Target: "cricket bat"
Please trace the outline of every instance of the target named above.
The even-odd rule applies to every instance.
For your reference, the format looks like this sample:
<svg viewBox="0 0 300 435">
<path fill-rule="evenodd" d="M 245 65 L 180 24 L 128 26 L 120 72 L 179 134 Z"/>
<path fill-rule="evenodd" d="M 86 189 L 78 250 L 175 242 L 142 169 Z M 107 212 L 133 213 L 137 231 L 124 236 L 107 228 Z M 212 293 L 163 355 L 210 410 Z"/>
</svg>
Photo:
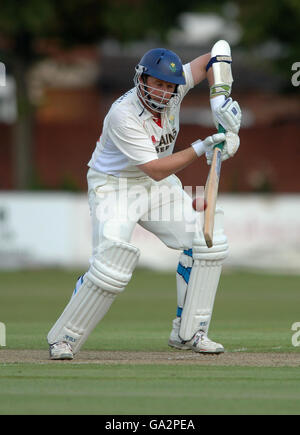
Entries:
<svg viewBox="0 0 300 435">
<path fill-rule="evenodd" d="M 207 247 L 210 248 L 213 246 L 213 237 L 215 213 L 219 184 L 221 168 L 221 157 L 224 141 L 214 147 L 214 151 L 211 166 L 206 183 L 204 196 L 207 204 L 204 214 L 204 223 L 203 232 Z M 214 90 L 216 90 L 216 96 L 218 91 L 227 90 L 230 94 L 232 80 L 233 82 L 231 71 L 231 52 L 229 44 L 223 40 L 219 40 L 213 47 L 211 51 L 211 65 L 213 70 L 214 84 Z M 225 129 L 219 124 L 218 131 L 220 133 L 226 133 Z"/>
<path fill-rule="evenodd" d="M 214 221 L 216 205 L 218 190 L 221 168 L 221 155 L 224 142 L 216 145 L 214 149 L 213 157 L 211 165 L 205 188 L 205 192 L 204 195 L 207 206 L 204 213 L 204 236 L 206 244 L 209 248 L 213 246 L 213 239 Z M 225 129 L 219 124 L 218 133 L 225 133 Z"/>
</svg>

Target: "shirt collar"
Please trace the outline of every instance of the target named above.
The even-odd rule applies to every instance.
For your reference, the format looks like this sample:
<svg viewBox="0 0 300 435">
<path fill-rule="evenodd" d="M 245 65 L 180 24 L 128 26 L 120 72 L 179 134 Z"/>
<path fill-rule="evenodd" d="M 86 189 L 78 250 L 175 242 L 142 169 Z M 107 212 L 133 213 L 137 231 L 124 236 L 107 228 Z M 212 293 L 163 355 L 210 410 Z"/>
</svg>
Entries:
<svg viewBox="0 0 300 435">
<path fill-rule="evenodd" d="M 135 88 L 134 94 L 133 103 L 137 111 L 139 117 L 143 119 L 148 119 L 153 117 L 153 114 L 149 111 L 147 109 L 142 103 L 139 98 Z"/>
</svg>

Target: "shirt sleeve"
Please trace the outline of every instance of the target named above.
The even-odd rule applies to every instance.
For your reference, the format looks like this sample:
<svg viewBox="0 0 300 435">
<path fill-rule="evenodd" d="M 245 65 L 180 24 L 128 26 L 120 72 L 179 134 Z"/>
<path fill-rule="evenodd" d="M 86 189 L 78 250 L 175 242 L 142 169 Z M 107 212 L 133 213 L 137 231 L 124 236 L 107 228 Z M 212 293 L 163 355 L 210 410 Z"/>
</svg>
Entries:
<svg viewBox="0 0 300 435">
<path fill-rule="evenodd" d="M 111 114 L 109 122 L 110 123 L 109 134 L 110 139 L 113 143 L 127 158 L 132 165 L 140 165 L 159 158 L 154 145 L 141 124 L 139 124 L 137 120 L 129 116 L 125 116 L 115 111 Z"/>
<path fill-rule="evenodd" d="M 191 88 L 193 88 L 195 84 L 193 78 L 190 63 L 186 63 L 188 64 L 183 65 L 183 69 L 186 82 L 186 84 L 184 85 L 179 85 L 178 90 L 180 96 L 181 101 Z"/>
</svg>

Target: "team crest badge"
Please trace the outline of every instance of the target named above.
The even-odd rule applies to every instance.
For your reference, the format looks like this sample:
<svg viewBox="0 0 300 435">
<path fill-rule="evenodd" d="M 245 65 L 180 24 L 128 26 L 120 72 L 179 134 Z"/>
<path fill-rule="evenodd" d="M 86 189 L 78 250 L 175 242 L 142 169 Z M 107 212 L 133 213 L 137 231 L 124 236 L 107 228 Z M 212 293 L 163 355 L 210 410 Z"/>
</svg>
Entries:
<svg viewBox="0 0 300 435">
<path fill-rule="evenodd" d="M 169 68 L 170 66 L 170 70 L 173 72 L 176 72 L 176 67 L 175 63 L 171 62 L 173 63 L 170 63 Z"/>
</svg>

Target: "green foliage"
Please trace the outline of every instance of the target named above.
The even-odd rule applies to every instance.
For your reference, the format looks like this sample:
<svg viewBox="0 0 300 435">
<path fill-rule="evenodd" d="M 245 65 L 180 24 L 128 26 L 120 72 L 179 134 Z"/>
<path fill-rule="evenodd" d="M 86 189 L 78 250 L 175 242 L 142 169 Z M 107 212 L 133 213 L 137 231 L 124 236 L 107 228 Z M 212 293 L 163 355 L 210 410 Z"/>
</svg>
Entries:
<svg viewBox="0 0 300 435">
<path fill-rule="evenodd" d="M 24 1 L 14 0 L 5 0 L 1 2 L 0 27 L 0 35 L 8 40 L 7 50 L 21 57 L 33 57 L 36 39 L 45 38 L 51 39 L 64 46 L 71 46 L 75 44 L 83 44 L 96 43 L 106 38 L 115 39 L 123 43 L 135 40 L 142 40 L 148 37 L 158 41 L 164 40 L 168 33 L 169 29 L 178 25 L 178 18 L 182 12 L 213 12 L 218 13 L 226 17 L 226 3 L 218 0 L 210 1 L 204 0 L 200 2 L 196 0 L 192 0 L 187 4 L 179 0 L 159 2 L 159 8 L 157 0 L 50 0 L 28 0 Z M 255 0 L 248 2 L 241 0 L 235 0 L 234 4 L 238 6 L 239 11 L 236 18 L 241 26 L 242 30 L 242 39 L 241 44 L 248 49 L 254 49 L 268 41 L 279 44 L 282 49 L 279 59 L 269 60 L 279 71 L 289 75 L 292 62 L 299 61 L 300 55 L 300 2 L 296 0 L 263 0 Z"/>
<path fill-rule="evenodd" d="M 29 33 L 35 35 L 43 34 L 45 32 L 46 26 L 54 20 L 55 12 L 53 6 L 53 2 L 48 0 L 38 1 L 40 0 L 28 0 L 24 1 L 16 0 L 6 0 L 1 2 L 0 26 L 1 34 L 10 37 L 15 37 L 18 33 L 23 32 Z"/>
<path fill-rule="evenodd" d="M 30 66 L 41 57 L 41 52 L 38 48 L 41 41 L 53 42 L 59 46 L 67 48 L 77 45 L 96 44 L 107 38 L 117 40 L 123 44 L 132 41 L 138 41 L 150 38 L 158 43 L 166 41 L 169 30 L 177 26 L 180 14 L 186 12 L 214 12 L 222 15 L 226 18 L 226 2 L 219 0 L 191 0 L 187 3 L 180 0 L 100 0 L 2 0 L 0 18 L 0 58 L 5 64 L 8 72 L 15 76 L 17 86 L 19 123 L 28 124 L 31 108 L 26 89 L 26 79 Z M 277 71 L 284 78 L 289 90 L 295 91 L 290 85 L 291 67 L 294 62 L 300 61 L 300 0 L 252 0 L 248 2 L 241 0 L 236 0 L 232 3 L 238 5 L 239 11 L 236 20 L 240 23 L 242 31 L 241 46 L 245 47 L 250 57 L 266 42 L 271 41 L 281 48 L 280 56 L 263 60 L 260 53 L 257 57 L 258 68 L 269 66 L 270 72 Z M 30 174 L 32 170 L 29 163 L 24 160 L 23 166 L 29 166 L 24 172 L 28 175 L 26 180 L 15 182 L 17 188 L 28 188 L 30 183 Z M 24 147 L 20 140 L 15 139 L 15 155 L 19 155 Z M 32 133 L 27 129 L 28 136 L 24 142 L 32 143 Z M 15 161 L 16 173 L 22 172 Z"/>
<path fill-rule="evenodd" d="M 143 39 L 150 34 L 155 35 L 159 38 L 164 38 L 169 28 L 175 26 L 178 15 L 186 10 L 186 5 L 179 0 L 160 2 L 159 8 L 156 0 L 139 1 L 135 0 L 45 0 L 27 0 L 23 2 L 16 0 L 4 0 L 1 4 L 0 27 L 2 35 L 9 38 L 17 38 L 19 34 L 26 34 L 31 38 L 52 38 L 64 45 L 94 43 L 106 38 L 113 38 L 123 42 L 133 40 Z M 189 6 L 190 10 L 199 2 L 191 0 Z"/>
<path fill-rule="evenodd" d="M 272 0 L 254 0 L 247 2 L 240 0 L 236 1 L 240 8 L 238 20 L 242 28 L 242 39 L 241 44 L 248 49 L 256 50 L 258 47 L 267 42 L 275 43 L 281 50 L 278 56 L 268 62 L 283 76 L 290 77 L 291 66 L 295 61 L 300 61 L 300 2 L 297 0 L 278 0 L 275 2 Z"/>
</svg>

